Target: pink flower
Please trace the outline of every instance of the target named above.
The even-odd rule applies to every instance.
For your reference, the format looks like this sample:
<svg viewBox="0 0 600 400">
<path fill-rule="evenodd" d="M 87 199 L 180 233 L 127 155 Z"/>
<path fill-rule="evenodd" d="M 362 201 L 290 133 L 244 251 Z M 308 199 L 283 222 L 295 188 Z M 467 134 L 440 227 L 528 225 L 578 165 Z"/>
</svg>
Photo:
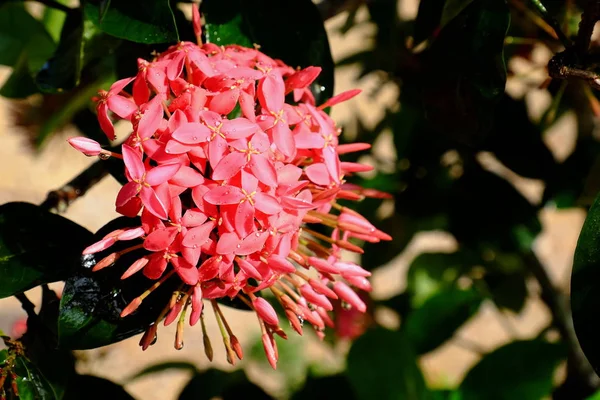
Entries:
<svg viewBox="0 0 600 400">
<path fill-rule="evenodd" d="M 286 338 L 275 309 L 262 294 L 268 289 L 281 305 L 294 330 L 302 334 L 302 321 L 308 321 L 322 338 L 325 327 L 335 326 L 330 314 L 341 301 L 360 315 L 366 311 L 366 305 L 355 289 L 370 290 L 369 273 L 358 265 L 343 260 L 343 250 L 363 253 L 354 240 L 382 241 L 391 239 L 359 214 L 339 204 L 338 199 L 359 200 L 366 196 L 383 197 L 382 193 L 349 184 L 345 181 L 349 174 L 369 170 L 370 166 L 340 161 L 340 154 L 368 149 L 368 144 L 338 145 L 340 130 L 323 109 L 353 97 L 358 91 L 345 92 L 316 107 L 309 86 L 322 70 L 316 66 L 297 71 L 256 50 L 235 46 L 198 45 L 184 42 L 171 47 L 152 62 L 140 60 L 138 76 L 116 82 L 108 92 L 102 92 L 98 104 L 98 119 L 105 133 L 113 139 L 114 133 L 108 111 L 132 123 L 132 133 L 121 147 L 127 182 L 116 197 L 116 210 L 127 216 L 141 215 L 141 227 L 113 232 L 84 250 L 85 255 L 107 250 L 118 241 L 138 240 L 132 247 L 111 254 L 96 264 L 95 270 L 113 265 L 123 253 L 143 247 L 147 253 L 123 271 L 122 280 L 140 272 L 156 282 L 151 289 L 140 287 L 140 294 L 122 312 L 123 317 L 135 312 L 154 289 L 172 276 L 179 276 L 181 286 L 156 322 L 149 327 L 140 343 L 145 350 L 151 344 L 161 318 L 168 324 L 183 316 L 191 306 L 189 323 L 193 325 L 202 319 L 203 301 L 209 302 L 222 326 L 228 361 L 233 363 L 244 354 L 216 301 L 222 298 L 237 298 L 257 313 L 267 359 L 275 368 L 278 356 L 274 334 Z M 74 138 L 68 142 L 85 154 L 96 155 L 103 151 L 98 144 L 85 138 Z M 321 224 L 329 229 L 328 235 L 310 228 L 311 224 Z M 178 323 L 176 347 L 181 347 L 183 328 Z M 194 13 L 194 30 L 200 36 L 199 16 Z M 212 358 L 210 340 L 204 337 L 207 357 Z M 294 93 L 295 104 L 286 104 L 286 94 Z M 132 96 L 123 91 L 132 82 Z"/>
</svg>

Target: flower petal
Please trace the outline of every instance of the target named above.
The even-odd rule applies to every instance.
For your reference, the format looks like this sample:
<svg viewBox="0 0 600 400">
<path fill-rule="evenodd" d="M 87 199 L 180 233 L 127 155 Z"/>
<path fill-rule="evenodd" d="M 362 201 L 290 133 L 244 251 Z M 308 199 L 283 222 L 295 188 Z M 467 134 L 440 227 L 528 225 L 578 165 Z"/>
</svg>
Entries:
<svg viewBox="0 0 600 400">
<path fill-rule="evenodd" d="M 221 128 L 221 132 L 225 133 L 228 139 L 236 139 L 245 138 L 251 135 L 259 130 L 259 126 L 255 123 L 245 118 L 237 118 L 232 120 L 223 120 Z"/>
<path fill-rule="evenodd" d="M 254 195 L 255 204 L 255 208 L 265 214 L 270 215 L 276 214 L 282 210 L 282 208 L 278 200 L 274 197 L 265 193 L 259 192 Z"/>
<path fill-rule="evenodd" d="M 151 213 L 160 219 L 167 220 L 168 218 L 167 208 L 161 199 L 157 196 L 156 191 L 149 187 L 142 187 L 140 194 L 140 197 L 145 208 Z"/>
<path fill-rule="evenodd" d="M 146 172 L 146 169 L 142 161 L 142 157 L 141 153 L 125 143 L 122 147 L 122 154 L 126 169 L 133 181 L 134 180 L 141 180 L 143 176 Z"/>
<path fill-rule="evenodd" d="M 137 195 L 141 187 L 138 183 L 134 182 L 129 182 L 123 186 L 120 190 L 117 196 L 115 203 L 116 207 L 121 207 L 125 205 L 128 201 Z"/>
<path fill-rule="evenodd" d="M 248 255 L 256 252 L 261 250 L 269 236 L 269 231 L 266 230 L 261 232 L 260 231 L 254 232 L 250 234 L 245 238 L 242 241 L 239 248 L 237 248 L 236 253 L 238 255 Z"/>
<path fill-rule="evenodd" d="M 168 227 L 170 228 L 159 229 L 152 232 L 148 235 L 144 241 L 143 247 L 147 250 L 155 252 L 165 250 L 174 240 L 178 233 L 178 229 L 175 227 Z"/>
<path fill-rule="evenodd" d="M 232 177 L 236 174 L 245 166 L 247 162 L 245 154 L 235 151 L 225 156 L 216 166 L 212 175 L 212 180 L 226 180 Z"/>
<path fill-rule="evenodd" d="M 183 282 L 189 285 L 194 285 L 198 282 L 199 276 L 199 272 L 197 268 L 191 264 L 184 258 L 179 257 L 171 258 L 171 263 L 179 276 Z"/>
<path fill-rule="evenodd" d="M 181 123 L 177 129 L 173 132 L 172 137 L 182 143 L 187 144 L 195 144 L 205 142 L 211 134 L 209 129 L 204 125 L 200 123 Z"/>
<path fill-rule="evenodd" d="M 261 154 L 253 155 L 249 164 L 251 170 L 255 177 L 263 183 L 268 186 L 273 187 L 277 187 L 277 173 L 273 164 L 267 157 Z"/>
<path fill-rule="evenodd" d="M 235 232 L 226 232 L 221 235 L 218 241 L 216 250 L 217 254 L 233 254 L 240 244 L 240 240 L 238 236 Z"/>
<path fill-rule="evenodd" d="M 231 186 L 219 186 L 212 189 L 204 195 L 203 199 L 207 202 L 215 205 L 236 204 L 245 197 L 240 188 L 235 187 Z"/>
<path fill-rule="evenodd" d="M 186 233 L 182 242 L 182 246 L 187 247 L 198 248 L 205 244 L 216 225 L 216 221 L 210 221 L 202 225 L 192 228 Z"/>
<path fill-rule="evenodd" d="M 170 164 L 160 165 L 153 168 L 148 171 L 145 178 L 146 183 L 152 186 L 157 186 L 167 181 L 173 177 L 177 172 L 181 166 L 181 165 L 177 163 L 175 164 Z"/>
</svg>

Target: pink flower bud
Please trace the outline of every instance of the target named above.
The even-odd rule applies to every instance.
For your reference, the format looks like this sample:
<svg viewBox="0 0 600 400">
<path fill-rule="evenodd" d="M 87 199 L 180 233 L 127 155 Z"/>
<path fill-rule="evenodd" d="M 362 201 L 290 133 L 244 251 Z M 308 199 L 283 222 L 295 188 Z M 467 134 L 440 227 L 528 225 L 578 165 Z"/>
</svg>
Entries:
<svg viewBox="0 0 600 400">
<path fill-rule="evenodd" d="M 300 286 L 300 292 L 309 302 L 321 307 L 329 311 L 333 310 L 333 306 L 329 301 L 326 296 L 317 293 L 312 289 L 310 285 L 306 284 Z"/>
<path fill-rule="evenodd" d="M 257 313 L 260 318 L 270 325 L 277 326 L 279 323 L 278 318 L 276 312 L 269 302 L 264 299 L 265 298 L 259 297 L 255 297 L 252 302 L 253 306 Z"/>
<path fill-rule="evenodd" d="M 74 148 L 82 153 L 87 156 L 96 156 L 100 154 L 103 150 L 98 142 L 88 138 L 84 137 L 72 137 L 67 140 L 70 145 Z"/>
<path fill-rule="evenodd" d="M 338 281 L 334 283 L 334 290 L 339 296 L 343 300 L 361 312 L 366 312 L 366 305 L 360 298 L 357 293 L 352 290 L 349 286 L 342 282 Z"/>
</svg>

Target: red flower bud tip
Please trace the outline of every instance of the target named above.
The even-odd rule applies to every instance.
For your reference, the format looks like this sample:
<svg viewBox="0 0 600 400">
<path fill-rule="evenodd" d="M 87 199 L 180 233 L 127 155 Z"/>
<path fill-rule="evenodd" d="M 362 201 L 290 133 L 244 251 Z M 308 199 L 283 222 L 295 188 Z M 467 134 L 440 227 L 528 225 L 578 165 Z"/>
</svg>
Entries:
<svg viewBox="0 0 600 400">
<path fill-rule="evenodd" d="M 91 270 L 95 272 L 107 267 L 113 265 L 118 259 L 120 255 L 118 253 L 114 252 L 113 252 L 98 262 L 96 264 Z"/>
<path fill-rule="evenodd" d="M 274 370 L 277 368 L 277 362 L 278 358 L 275 349 L 274 344 L 274 340 L 272 341 L 271 337 L 265 332 L 262 336 L 262 341 L 265 353 L 268 361 L 271 366 Z"/>
<path fill-rule="evenodd" d="M 350 143 L 348 144 L 344 144 L 338 145 L 337 150 L 338 155 L 367 150 L 371 148 L 371 145 L 367 143 Z"/>
<path fill-rule="evenodd" d="M 309 264 L 319 271 L 319 272 L 333 274 L 339 274 L 339 269 L 335 267 L 328 262 L 320 258 L 314 257 L 309 257 L 308 260 Z"/>
<path fill-rule="evenodd" d="M 84 137 L 72 137 L 67 140 L 70 145 L 74 148 L 82 153 L 87 156 L 97 156 L 104 151 L 103 150 L 98 142 L 88 138 Z"/>
<path fill-rule="evenodd" d="M 243 360 L 243 350 L 239 341 L 235 335 L 231 335 L 230 338 L 230 344 L 231 348 L 235 351 L 235 353 L 239 360 Z"/>
<path fill-rule="evenodd" d="M 255 297 L 252 302 L 252 304 L 259 317 L 268 324 L 274 326 L 278 326 L 279 322 L 276 312 L 272 306 L 262 297 Z"/>
<path fill-rule="evenodd" d="M 352 290 L 349 286 L 342 282 L 338 282 L 333 283 L 334 290 L 342 300 L 354 307 L 361 312 L 366 312 L 366 305 L 360 298 L 357 293 Z"/>
<path fill-rule="evenodd" d="M 319 293 L 328 297 L 332 299 L 337 299 L 338 297 L 335 292 L 328 287 L 328 286 L 321 281 L 313 278 L 309 278 L 308 282 L 315 292 Z"/>
<path fill-rule="evenodd" d="M 197 3 L 192 3 L 192 23 L 198 46 L 199 45 L 201 45 L 202 41 L 201 37 L 202 33 L 201 22 L 200 14 Z"/>
<path fill-rule="evenodd" d="M 123 318 L 129 315 L 135 311 L 136 311 L 139 306 L 140 306 L 142 302 L 142 298 L 137 296 L 134 300 L 129 303 L 125 309 L 124 308 L 120 315 Z"/>
<path fill-rule="evenodd" d="M 302 325 L 299 318 L 291 309 L 287 308 L 286 307 L 285 312 L 286 316 L 288 319 L 292 328 L 300 335 L 302 336 L 303 332 Z"/>
<path fill-rule="evenodd" d="M 145 257 L 144 257 L 137 260 L 125 271 L 121 277 L 121 279 L 126 279 L 133 275 L 134 274 L 139 271 L 147 265 L 149 261 L 149 259 Z"/>
</svg>

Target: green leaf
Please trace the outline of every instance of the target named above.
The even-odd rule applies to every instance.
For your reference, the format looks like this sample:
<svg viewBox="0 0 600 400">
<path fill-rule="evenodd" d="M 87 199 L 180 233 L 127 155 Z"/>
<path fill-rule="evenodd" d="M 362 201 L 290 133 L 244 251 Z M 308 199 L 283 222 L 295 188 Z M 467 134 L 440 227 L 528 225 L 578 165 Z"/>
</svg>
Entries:
<svg viewBox="0 0 600 400">
<path fill-rule="evenodd" d="M 209 400 L 217 397 L 226 400 L 248 399 L 267 400 L 272 398 L 263 391 L 263 390 L 249 381 L 246 376 L 243 370 L 239 370 L 229 373 L 212 368 L 195 375 L 181 392 L 178 400 Z"/>
<path fill-rule="evenodd" d="M 17 202 L 0 205 L 0 275 L 2 279 L 0 286 L 0 298 L 8 297 L 27 290 L 44 283 L 48 283 L 66 279 L 70 274 L 80 257 L 81 251 L 92 237 L 91 233 L 79 225 L 65 218 L 47 211 L 33 204 Z"/>
<path fill-rule="evenodd" d="M 374 399 L 383 400 L 391 399 L 416 400 L 431 399 L 431 394 L 427 388 L 422 374 L 417 364 L 416 356 L 412 344 L 401 332 L 391 331 L 382 328 L 378 328 L 367 332 L 354 342 L 348 355 L 346 373 L 353 387 L 358 400 L 370 400 Z"/>
<path fill-rule="evenodd" d="M 101 31 L 118 38 L 140 43 L 150 44 L 161 43 L 175 43 L 180 40 L 169 0 L 146 1 L 142 0 L 112 0 L 109 5 L 105 0 L 86 0 L 83 5 L 85 17 L 96 25 Z"/>
<path fill-rule="evenodd" d="M 246 46 L 259 45 L 261 51 L 273 58 L 280 59 L 292 67 L 320 66 L 323 70 L 311 87 L 318 105 L 333 95 L 333 70 L 334 66 L 326 31 L 318 10 L 311 0 L 289 0 L 284 2 L 277 0 L 203 0 L 202 11 L 205 18 L 204 30 L 207 41 L 218 45 L 237 44 Z M 289 13 L 293 11 L 293 18 L 285 18 Z"/>
<path fill-rule="evenodd" d="M 433 350 L 452 337 L 457 330 L 468 320 L 476 314 L 482 301 L 481 295 L 473 289 L 463 290 L 456 288 L 451 288 L 436 294 L 430 298 L 420 307 L 409 314 L 402 327 L 404 332 L 414 345 L 414 349 L 419 355 Z"/>
<path fill-rule="evenodd" d="M 27 65 L 30 73 L 35 73 L 46 61 L 52 54 L 55 48 L 55 44 L 43 25 L 25 10 L 22 3 L 16 2 L 7 2 L 0 6 L 0 64 L 10 66 L 15 65 L 23 53 L 28 61 Z"/>
<path fill-rule="evenodd" d="M 67 385 L 76 374 L 75 367 L 75 358 L 72 352 L 58 347 L 57 328 L 58 310 L 60 301 L 55 292 L 44 285 L 42 291 L 42 302 L 40 311 L 36 317 L 27 318 L 27 331 L 20 340 L 23 344 L 27 358 L 38 368 L 49 382 L 58 398 L 63 396 Z"/>
<path fill-rule="evenodd" d="M 586 400 L 600 400 L 600 391 L 599 391 L 594 394 L 586 398 Z"/>
<path fill-rule="evenodd" d="M 50 384 L 42 374 L 37 367 L 24 357 L 18 355 L 15 360 L 14 371 L 17 376 L 16 382 L 19 394 L 19 398 L 22 400 L 49 400 L 58 399 L 53 390 Z"/>
<path fill-rule="evenodd" d="M 27 54 L 23 52 L 16 63 L 14 64 L 12 73 L 0 89 L 0 96 L 12 99 L 23 99 L 38 92 L 38 88 L 28 69 Z"/>
<path fill-rule="evenodd" d="M 421 59 L 422 66 L 418 83 L 423 86 L 421 91 L 428 121 L 434 129 L 462 143 L 469 145 L 478 145 L 493 126 L 495 108 L 503 94 L 506 81 L 506 70 L 503 57 L 504 40 L 510 19 L 508 7 L 505 0 L 480 0 L 471 3 L 458 14 L 440 33 L 429 49 L 422 54 Z"/>
<path fill-rule="evenodd" d="M 525 304 L 528 294 L 525 275 L 519 272 L 513 273 L 504 273 L 492 271 L 488 271 L 483 278 L 489 290 L 492 299 L 498 308 L 511 310 L 517 313 L 521 311 Z"/>
<path fill-rule="evenodd" d="M 467 7 L 474 1 L 472 0 L 446 0 L 444 3 L 443 9 L 441 17 L 441 21 L 440 25 L 442 28 L 452 21 L 455 18 Z"/>
<path fill-rule="evenodd" d="M 123 387 L 109 380 L 103 378 L 87 375 L 77 375 L 70 383 L 62 400 L 78 400 L 86 398 L 94 398 L 116 400 L 135 400 Z"/>
<path fill-rule="evenodd" d="M 90 268 L 107 255 L 141 243 L 141 239 L 130 241 L 118 242 L 109 249 L 93 255 L 82 257 L 80 269 L 66 281 L 60 305 L 58 324 L 58 332 L 59 342 L 62 347 L 73 349 L 86 349 L 99 347 L 125 339 L 143 331 L 159 317 L 160 313 L 168 303 L 172 293 L 181 281 L 175 276 L 169 279 L 151 294 L 134 313 L 124 318 L 120 318 L 121 311 L 135 298 L 155 283 L 139 273 L 125 280 L 119 279 L 124 271 L 136 260 L 149 253 L 142 249 L 132 251 L 119 258 L 114 265 L 96 272 L 91 272 Z M 88 245 L 99 240 L 112 231 L 129 227 L 139 226 L 139 219 L 120 217 L 110 222 L 102 228 L 88 241 Z"/>
<path fill-rule="evenodd" d="M 36 82 L 42 91 L 48 93 L 58 93 L 73 89 L 81 82 L 83 68 L 93 61 L 106 58 L 119 43 L 119 41 L 103 34 L 93 23 L 83 17 L 82 12 L 72 12 L 68 16 L 62 28 L 60 42 L 53 56 L 36 75 Z"/>
<path fill-rule="evenodd" d="M 411 297 L 411 302 L 413 307 L 417 308 L 422 306 L 424 302 L 439 292 L 455 286 L 457 279 L 471 268 L 476 262 L 473 257 L 463 252 L 456 252 L 454 253 L 423 253 L 416 257 L 411 264 L 407 273 L 407 291 Z"/>
<path fill-rule="evenodd" d="M 561 344 L 550 343 L 539 340 L 530 341 L 518 341 L 512 342 L 488 354 L 468 372 L 460 386 L 461 400 L 478 400 L 482 399 L 491 400 L 538 400 L 550 395 L 552 389 L 554 371 L 558 364 L 566 358 L 566 348 Z"/>
<path fill-rule="evenodd" d="M 580 234 L 575 252 L 571 280 L 571 304 L 573 315 L 573 320 L 578 339 L 586 356 L 596 371 L 600 372 L 600 344 L 598 340 L 597 317 L 598 308 L 600 305 L 600 196 L 598 196 L 589 211 Z"/>
</svg>

